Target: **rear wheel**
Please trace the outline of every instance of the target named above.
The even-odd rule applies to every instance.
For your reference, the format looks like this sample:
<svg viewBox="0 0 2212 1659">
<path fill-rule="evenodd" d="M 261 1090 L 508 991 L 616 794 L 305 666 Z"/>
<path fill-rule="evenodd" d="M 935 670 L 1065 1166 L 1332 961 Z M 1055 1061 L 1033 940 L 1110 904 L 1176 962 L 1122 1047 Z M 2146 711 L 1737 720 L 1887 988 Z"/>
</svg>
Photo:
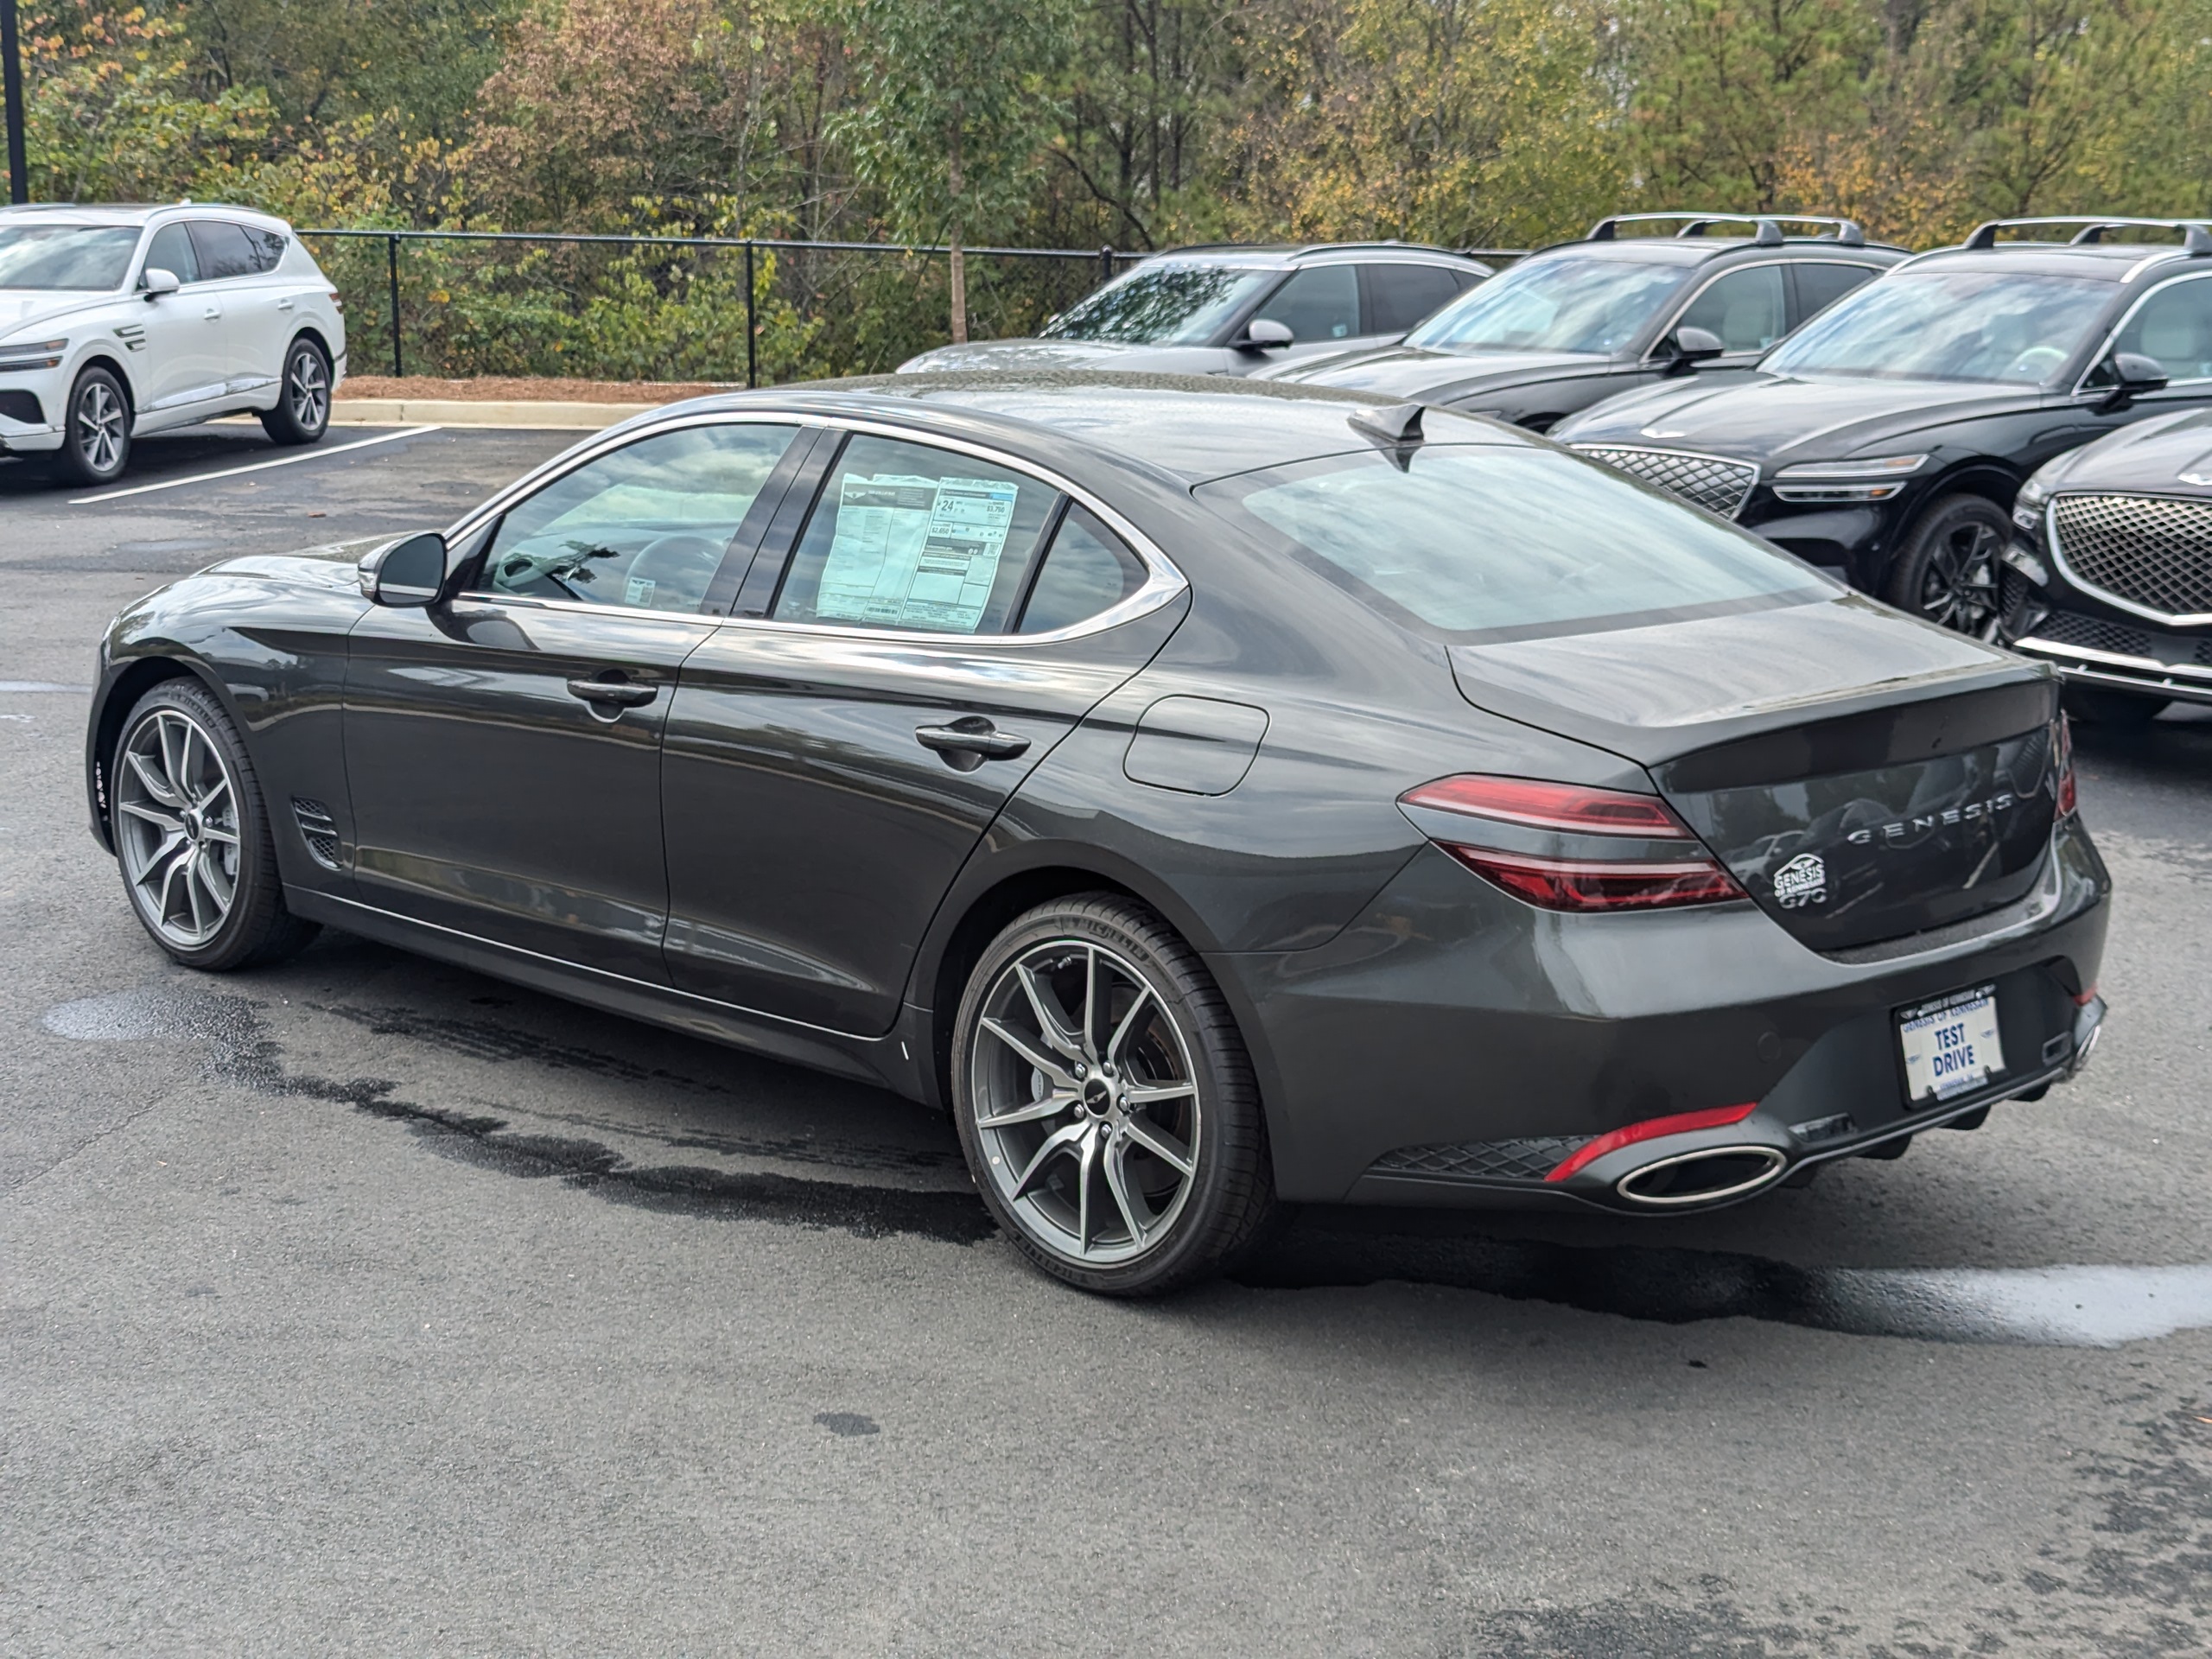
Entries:
<svg viewBox="0 0 2212 1659">
<path fill-rule="evenodd" d="M 110 769 L 112 803 L 111 830 L 129 897 L 138 919 L 164 951 L 186 966 L 217 972 L 275 961 L 296 952 L 313 938 L 318 928 L 293 916 L 284 904 L 265 807 L 252 766 L 227 715 L 212 694 L 195 682 L 176 678 L 156 686 L 132 709 Z"/>
<path fill-rule="evenodd" d="M 296 445 L 313 443 L 325 435 L 331 414 L 331 366 L 319 346 L 304 336 L 295 340 L 288 348 L 280 380 L 279 401 L 275 408 L 262 412 L 259 417 L 269 436 L 278 444 Z"/>
<path fill-rule="evenodd" d="M 63 442 L 55 460 L 66 480 L 80 485 L 100 486 L 115 480 L 126 468 L 130 451 L 130 415 L 127 398 L 120 383 L 110 370 L 94 365 L 79 372 L 69 394 Z"/>
<path fill-rule="evenodd" d="M 984 1199 L 1023 1254 L 1047 1273 L 1082 1289 L 1127 1296 L 1161 1294 L 1212 1274 L 1253 1243 L 1275 1207 L 1264 1126 L 1249 1058 L 1218 989 L 1193 950 L 1152 912 L 1119 895 L 1099 893 L 1053 901 L 1018 918 L 988 949 L 970 975 L 956 1026 L 951 1094 L 964 1152 Z"/>
<path fill-rule="evenodd" d="M 2113 729 L 2132 730 L 2145 726 L 2168 706 L 2171 699 L 2100 686 L 2069 684 L 2063 694 L 2068 713 L 2086 722 Z"/>
<path fill-rule="evenodd" d="M 1993 638 L 2000 614 L 1999 560 L 2012 532 L 2007 513 L 1985 497 L 1957 493 L 1937 501 L 1916 521 L 1894 564 L 1884 597 L 1900 608 L 1952 630 L 1986 639 Z"/>
</svg>

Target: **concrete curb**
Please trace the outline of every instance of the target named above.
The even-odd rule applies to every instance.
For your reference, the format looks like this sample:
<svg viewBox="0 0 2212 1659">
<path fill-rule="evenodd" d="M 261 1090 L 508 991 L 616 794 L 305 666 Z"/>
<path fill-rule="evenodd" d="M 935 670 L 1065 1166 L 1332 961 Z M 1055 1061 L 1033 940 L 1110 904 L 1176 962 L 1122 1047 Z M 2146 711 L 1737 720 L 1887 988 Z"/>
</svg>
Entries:
<svg viewBox="0 0 2212 1659">
<path fill-rule="evenodd" d="M 556 402 L 482 402 L 461 400 L 348 398 L 341 395 L 333 402 L 331 425 L 436 425 L 448 428 L 488 428 L 596 430 L 661 406 L 655 404 L 600 404 Z"/>
</svg>

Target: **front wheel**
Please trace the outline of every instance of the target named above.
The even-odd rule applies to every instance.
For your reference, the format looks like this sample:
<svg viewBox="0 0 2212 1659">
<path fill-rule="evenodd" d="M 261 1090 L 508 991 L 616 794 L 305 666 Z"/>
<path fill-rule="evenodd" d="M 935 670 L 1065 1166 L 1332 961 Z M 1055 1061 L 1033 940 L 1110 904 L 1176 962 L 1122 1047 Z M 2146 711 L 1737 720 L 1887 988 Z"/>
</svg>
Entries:
<svg viewBox="0 0 2212 1659">
<path fill-rule="evenodd" d="M 261 413 L 260 419 L 268 435 L 278 444 L 300 445 L 318 442 L 326 433 L 331 413 L 332 384 L 329 361 L 315 341 L 303 336 L 293 340 L 287 351 L 280 381 L 280 394 L 276 407 Z"/>
<path fill-rule="evenodd" d="M 1955 494 L 1936 502 L 1913 526 L 1896 561 L 1884 597 L 1901 609 L 1952 630 L 1986 639 L 1994 638 L 2000 614 L 1999 563 L 2012 531 L 2008 516 L 1995 503 L 1980 495 Z"/>
<path fill-rule="evenodd" d="M 96 486 L 111 482 L 124 473 L 130 457 L 131 418 L 128 401 L 121 384 L 110 370 L 94 365 L 79 372 L 70 391 L 63 442 L 56 458 L 61 474 L 71 483 Z"/>
<path fill-rule="evenodd" d="M 129 897 L 139 920 L 159 946 L 181 964 L 213 972 L 256 965 L 293 955 L 314 937 L 317 927 L 292 915 L 285 905 L 265 805 L 251 760 L 219 702 L 195 680 L 171 679 L 152 688 L 131 710 L 111 766 L 111 832 Z"/>
<path fill-rule="evenodd" d="M 1219 990 L 1193 950 L 1151 911 L 1118 894 L 1096 893 L 1051 902 L 1017 918 L 988 948 L 970 975 L 957 1016 L 952 1059 L 952 1099 L 964 1153 L 984 1200 L 1025 1256 L 1048 1274 L 1081 1288 L 1123 1297 L 1160 1294 L 1213 1274 L 1255 1241 L 1275 1205 L 1264 1125 L 1249 1058 Z"/>
</svg>

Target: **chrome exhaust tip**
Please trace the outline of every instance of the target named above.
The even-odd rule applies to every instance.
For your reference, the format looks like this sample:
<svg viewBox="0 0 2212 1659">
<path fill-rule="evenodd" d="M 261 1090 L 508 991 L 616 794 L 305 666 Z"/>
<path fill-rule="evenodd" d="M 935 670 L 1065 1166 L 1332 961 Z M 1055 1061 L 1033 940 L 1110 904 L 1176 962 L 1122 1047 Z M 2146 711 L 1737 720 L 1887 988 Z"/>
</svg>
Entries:
<svg viewBox="0 0 2212 1659">
<path fill-rule="evenodd" d="M 1781 1151 L 1768 1146 L 1738 1145 L 1682 1153 L 1643 1165 L 1620 1178 L 1613 1190 L 1623 1199 L 1643 1207 L 1663 1208 L 1707 1205 L 1748 1195 L 1774 1183 L 1786 1172 L 1788 1160 Z"/>
</svg>

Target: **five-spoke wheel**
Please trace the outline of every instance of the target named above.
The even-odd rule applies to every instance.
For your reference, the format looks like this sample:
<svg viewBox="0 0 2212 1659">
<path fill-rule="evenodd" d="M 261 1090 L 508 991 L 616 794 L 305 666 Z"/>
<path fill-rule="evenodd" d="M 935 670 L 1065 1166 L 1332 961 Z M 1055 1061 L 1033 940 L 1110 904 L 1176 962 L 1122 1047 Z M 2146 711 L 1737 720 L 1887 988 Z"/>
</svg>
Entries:
<svg viewBox="0 0 2212 1659">
<path fill-rule="evenodd" d="M 111 482 L 123 473 L 130 457 L 131 417 L 128 401 L 120 383 L 108 369 L 94 365 L 79 373 L 70 393 L 63 444 L 56 458 L 65 475 L 75 483 L 97 486 Z"/>
<path fill-rule="evenodd" d="M 277 405 L 260 416 L 265 431 L 274 442 L 286 445 L 316 442 L 327 430 L 331 413 L 332 373 L 329 360 L 314 340 L 303 335 L 292 340 L 285 354 Z"/>
<path fill-rule="evenodd" d="M 1123 1294 L 1160 1291 L 1209 1271 L 1253 1236 L 1273 1200 L 1249 1063 L 1216 988 L 1190 949 L 1148 911 L 1115 896 L 1093 895 L 1045 906 L 1013 924 L 978 963 L 962 1006 L 953 1077 L 964 1147 L 986 1200 L 1031 1258 L 1071 1282 Z"/>
</svg>

